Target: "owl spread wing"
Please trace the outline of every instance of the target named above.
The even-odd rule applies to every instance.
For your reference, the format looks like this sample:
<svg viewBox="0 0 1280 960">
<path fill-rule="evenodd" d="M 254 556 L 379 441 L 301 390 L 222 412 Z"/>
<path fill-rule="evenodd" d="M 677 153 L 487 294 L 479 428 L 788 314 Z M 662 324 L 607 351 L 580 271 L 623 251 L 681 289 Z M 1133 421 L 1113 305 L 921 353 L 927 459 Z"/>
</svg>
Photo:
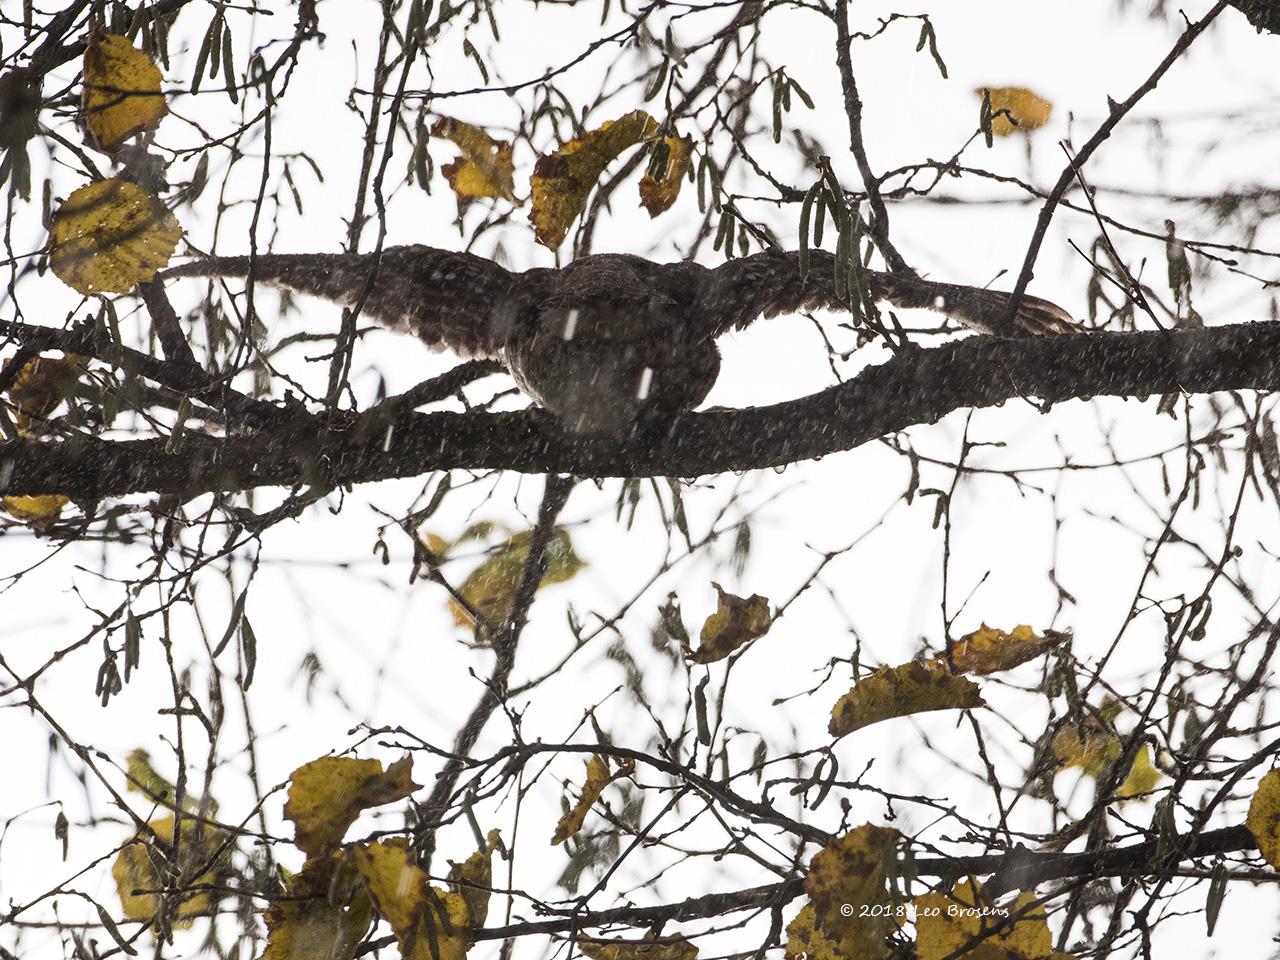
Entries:
<svg viewBox="0 0 1280 960">
<path fill-rule="evenodd" d="M 353 306 L 364 295 L 361 314 L 392 328 L 411 333 L 432 347 L 445 347 L 464 356 L 497 358 L 524 309 L 544 286 L 539 270 L 522 274 L 512 273 L 492 261 L 470 254 L 413 245 L 387 248 L 378 257 L 373 254 L 263 254 L 253 260 L 255 282 L 317 296 L 345 306 Z M 247 278 L 251 269 L 249 257 L 214 257 L 197 260 L 166 271 L 164 277 L 211 276 Z M 363 294 L 372 275 L 374 281 L 367 294 Z"/>
<path fill-rule="evenodd" d="M 835 256 L 825 251 L 811 250 L 807 274 L 801 277 L 799 253 L 771 250 L 730 261 L 710 271 L 699 299 L 700 314 L 715 336 L 745 327 L 759 318 L 811 309 L 842 309 L 847 305 L 836 293 L 834 279 Z M 980 332 L 1004 336 L 1053 333 L 1074 333 L 1083 331 L 1065 310 L 1046 300 L 1024 295 L 1012 325 L 1007 317 L 1010 294 L 963 285 L 940 283 L 912 275 L 866 270 L 872 298 L 903 308 L 935 309 Z"/>
</svg>

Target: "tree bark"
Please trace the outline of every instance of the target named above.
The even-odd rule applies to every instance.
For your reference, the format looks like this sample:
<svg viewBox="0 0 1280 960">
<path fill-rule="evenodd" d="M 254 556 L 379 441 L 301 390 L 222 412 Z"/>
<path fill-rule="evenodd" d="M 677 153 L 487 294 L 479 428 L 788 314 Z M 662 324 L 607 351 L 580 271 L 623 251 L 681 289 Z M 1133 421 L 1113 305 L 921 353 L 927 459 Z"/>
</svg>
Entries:
<svg viewBox="0 0 1280 960">
<path fill-rule="evenodd" d="M 776 466 L 827 455 L 918 424 L 933 423 L 957 409 L 991 407 L 1018 397 L 1035 397 L 1048 404 L 1097 396 L 1145 397 L 1176 392 L 1194 394 L 1230 390 L 1280 389 L 1280 323 L 1266 322 L 1203 329 L 1011 339 L 972 337 L 935 348 L 910 350 L 842 384 L 809 396 L 765 407 L 687 414 L 659 430 L 617 441 L 565 434 L 550 415 L 537 409 L 518 413 L 419 413 L 370 409 L 336 431 L 320 416 L 280 407 L 280 422 L 248 436 L 210 438 L 189 431 L 180 450 L 167 450 L 166 438 L 114 442 L 84 435 L 60 442 L 11 441 L 0 446 L 0 493 L 7 495 L 61 493 L 81 501 L 150 491 L 185 495 L 307 483 L 346 485 L 458 468 L 571 474 L 583 477 L 642 476 L 687 477 Z"/>
<path fill-rule="evenodd" d="M 1261 32 L 1265 30 L 1274 34 L 1280 34 L 1280 3 L 1275 0 L 1227 0 L 1230 4 L 1244 14 L 1249 21 L 1253 25 Z"/>
</svg>

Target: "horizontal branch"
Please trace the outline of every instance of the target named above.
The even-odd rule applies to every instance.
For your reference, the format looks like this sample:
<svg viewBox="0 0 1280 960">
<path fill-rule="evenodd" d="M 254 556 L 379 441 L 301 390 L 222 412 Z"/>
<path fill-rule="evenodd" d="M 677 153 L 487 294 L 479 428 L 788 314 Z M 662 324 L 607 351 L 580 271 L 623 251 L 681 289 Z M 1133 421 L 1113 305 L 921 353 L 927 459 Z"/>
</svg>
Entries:
<svg viewBox="0 0 1280 960">
<path fill-rule="evenodd" d="M 1033 889 L 1039 884 L 1054 880 L 1128 875 L 1136 868 L 1155 876 L 1172 863 L 1230 852 L 1256 850 L 1257 843 L 1244 825 L 1196 834 L 1185 834 L 1170 839 L 1167 844 L 1154 840 L 1106 850 L 1077 853 L 1039 853 L 1022 850 L 992 855 L 922 859 L 914 862 L 917 876 L 952 882 L 993 873 L 1006 879 L 1016 877 L 1017 883 L 1003 885 L 1002 890 Z M 732 892 L 709 894 L 674 903 L 648 907 L 627 907 L 581 912 L 576 915 L 476 930 L 475 940 L 506 939 L 521 935 L 559 933 L 611 925 L 648 926 L 663 920 L 674 922 L 708 918 L 742 910 L 767 908 L 786 904 L 804 893 L 803 877 Z"/>
<path fill-rule="evenodd" d="M 458 468 L 567 473 L 585 477 L 634 476 L 695 476 L 776 466 L 842 451 L 916 424 L 933 423 L 957 409 L 990 407 L 1018 397 L 1037 397 L 1049 404 L 1098 396 L 1148 397 L 1155 394 L 1280 389 L 1280 323 L 1268 322 L 1201 329 L 1012 339 L 972 337 L 935 348 L 909 350 L 843 384 L 803 398 L 763 407 L 682 415 L 663 430 L 618 441 L 564 434 L 553 417 L 541 410 L 512 413 L 385 412 L 375 408 L 346 422 L 281 408 L 280 422 L 246 437 L 209 438 L 189 432 L 180 450 L 166 449 L 166 438 L 114 442 L 84 435 L 57 442 L 12 441 L 0 447 L 0 494 L 63 493 L 79 501 L 150 491 L 185 495 L 304 483 L 346 485 Z"/>
</svg>

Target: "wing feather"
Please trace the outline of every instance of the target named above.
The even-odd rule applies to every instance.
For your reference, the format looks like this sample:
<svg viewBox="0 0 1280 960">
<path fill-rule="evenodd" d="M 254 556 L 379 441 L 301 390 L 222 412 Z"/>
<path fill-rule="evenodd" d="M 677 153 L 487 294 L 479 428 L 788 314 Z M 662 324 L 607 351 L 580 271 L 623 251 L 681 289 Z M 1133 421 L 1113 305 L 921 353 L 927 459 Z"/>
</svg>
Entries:
<svg viewBox="0 0 1280 960">
<path fill-rule="evenodd" d="M 539 270 L 517 275 L 490 260 L 468 253 L 446 251 L 419 245 L 389 247 L 379 254 L 263 254 L 253 260 L 254 281 L 315 296 L 350 307 L 363 297 L 361 313 L 384 325 L 411 333 L 432 347 L 446 347 L 465 356 L 498 357 L 533 292 L 544 285 Z M 207 257 L 166 271 L 165 277 L 202 276 L 249 277 L 250 257 Z"/>
<path fill-rule="evenodd" d="M 807 274 L 801 275 L 799 253 L 771 250 L 729 261 L 711 271 L 700 298 L 700 312 L 714 336 L 745 327 L 757 319 L 812 309 L 845 309 L 848 303 L 836 295 L 834 279 L 835 257 L 827 251 L 811 250 Z M 1023 296 L 1014 324 L 1007 323 L 1008 293 L 957 284 L 942 283 L 903 273 L 889 273 L 867 269 L 867 276 L 873 298 L 904 308 L 925 308 L 939 311 L 978 331 L 1006 336 L 1051 333 L 1075 333 L 1083 330 L 1063 308 L 1040 298 Z"/>
</svg>

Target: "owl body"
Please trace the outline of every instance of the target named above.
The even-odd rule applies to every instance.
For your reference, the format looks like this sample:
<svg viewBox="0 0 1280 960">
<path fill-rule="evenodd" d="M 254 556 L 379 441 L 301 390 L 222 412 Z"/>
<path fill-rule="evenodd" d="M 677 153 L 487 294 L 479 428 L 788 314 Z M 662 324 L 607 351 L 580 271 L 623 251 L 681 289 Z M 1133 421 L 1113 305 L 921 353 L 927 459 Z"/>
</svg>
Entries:
<svg viewBox="0 0 1280 960">
<path fill-rule="evenodd" d="M 721 367 L 716 337 L 766 316 L 847 304 L 834 290 L 832 255 L 811 251 L 809 269 L 801 272 L 797 253 L 766 251 L 710 269 L 691 262 L 661 263 L 622 253 L 585 256 L 559 269 L 537 268 L 515 273 L 476 255 L 413 245 L 388 248 L 379 254 L 265 254 L 252 260 L 254 281 L 321 297 L 352 308 L 392 329 L 410 333 L 434 348 L 447 348 L 463 356 L 503 360 L 521 389 L 575 432 L 620 435 L 639 420 L 670 417 L 701 404 L 713 385 Z M 1026 296 L 1011 322 L 1005 293 L 867 270 L 872 296 L 901 306 L 936 308 L 983 332 L 1007 335 L 1078 332 L 1066 311 L 1046 301 Z M 249 257 L 217 257 L 197 260 L 166 272 L 166 276 L 250 276 Z"/>
<path fill-rule="evenodd" d="M 642 417 L 667 418 L 700 404 L 714 384 L 720 369 L 719 349 L 691 323 L 705 268 L 692 263 L 680 264 L 680 270 L 663 270 L 651 261 L 628 255 L 600 254 L 579 259 L 559 272 L 550 295 L 540 299 L 503 347 L 503 358 L 522 389 L 558 417 L 573 432 L 618 435 Z"/>
</svg>

